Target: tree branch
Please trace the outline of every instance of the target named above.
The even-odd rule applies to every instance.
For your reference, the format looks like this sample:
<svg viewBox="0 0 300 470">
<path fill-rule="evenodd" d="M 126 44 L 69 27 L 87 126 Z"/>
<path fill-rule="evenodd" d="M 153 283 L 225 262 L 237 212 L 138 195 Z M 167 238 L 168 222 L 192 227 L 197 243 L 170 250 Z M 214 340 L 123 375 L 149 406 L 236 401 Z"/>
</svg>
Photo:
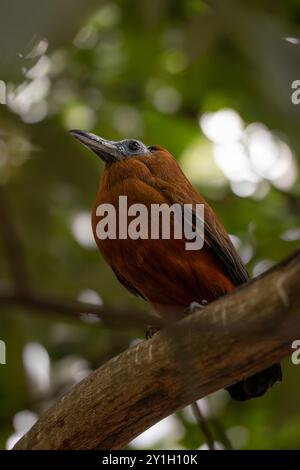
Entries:
<svg viewBox="0 0 300 470">
<path fill-rule="evenodd" d="M 29 292 L 24 295 L 16 293 L 10 290 L 0 289 L 0 306 L 17 307 L 35 312 L 49 314 L 53 316 L 53 314 L 61 314 L 67 317 L 76 319 L 85 314 L 92 314 L 99 318 L 103 324 L 113 327 L 144 327 L 149 324 L 158 326 L 162 324 L 161 320 L 157 317 L 143 310 L 126 308 L 114 308 L 110 306 L 104 305 L 103 306 L 79 301 L 48 297 L 44 295 L 39 295 Z"/>
<path fill-rule="evenodd" d="M 94 372 L 87 378 L 73 388 L 44 414 L 27 434 L 16 444 L 15 449 L 120 449 L 142 432 L 163 418 L 199 398 L 260 371 L 292 353 L 291 344 L 294 339 L 300 338 L 300 250 L 291 257 L 278 265 L 267 273 L 212 304 L 156 335 L 152 339 L 130 348 Z"/>
<path fill-rule="evenodd" d="M 3 187 L 0 184 L 0 233 L 3 241 L 5 253 L 7 258 L 12 277 L 14 289 L 18 294 L 26 294 L 29 290 L 29 274 L 27 268 L 21 243 L 11 217 L 10 214 L 10 210 Z"/>
</svg>

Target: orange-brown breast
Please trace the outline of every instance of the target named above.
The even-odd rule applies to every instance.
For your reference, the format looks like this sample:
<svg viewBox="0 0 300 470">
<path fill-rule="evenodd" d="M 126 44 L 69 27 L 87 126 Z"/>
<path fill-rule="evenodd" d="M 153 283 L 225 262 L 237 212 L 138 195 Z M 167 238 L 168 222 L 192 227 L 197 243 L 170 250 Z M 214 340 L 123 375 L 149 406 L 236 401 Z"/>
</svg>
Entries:
<svg viewBox="0 0 300 470">
<path fill-rule="evenodd" d="M 204 298 L 209 302 L 224 294 L 233 290 L 237 284 L 229 273 L 222 257 L 218 256 L 211 242 L 205 243 L 202 249 L 197 251 L 186 251 L 185 239 L 136 239 L 110 239 L 100 240 L 96 234 L 96 226 L 100 219 L 96 214 L 96 208 L 103 203 L 109 203 L 115 206 L 118 220 L 119 195 L 127 196 L 128 206 L 135 203 L 143 203 L 151 211 L 151 204 L 198 203 L 205 204 L 205 223 L 211 232 L 216 237 L 218 248 L 224 246 L 224 250 L 234 250 L 226 231 L 206 201 L 197 193 L 181 171 L 175 159 L 165 151 L 159 149 L 152 157 L 132 157 L 113 164 L 104 171 L 95 203 L 92 218 L 93 231 L 99 249 L 121 282 L 134 292 L 139 294 L 151 302 L 160 313 L 167 307 L 185 308 L 193 301 L 201 302 Z M 149 217 L 148 223 L 150 228 L 151 221 Z"/>
</svg>

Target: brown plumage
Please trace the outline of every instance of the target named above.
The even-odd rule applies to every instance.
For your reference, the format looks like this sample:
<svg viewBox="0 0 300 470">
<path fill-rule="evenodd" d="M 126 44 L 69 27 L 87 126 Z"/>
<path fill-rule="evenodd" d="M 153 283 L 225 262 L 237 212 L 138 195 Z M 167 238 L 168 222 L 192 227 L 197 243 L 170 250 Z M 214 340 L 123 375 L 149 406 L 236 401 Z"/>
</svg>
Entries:
<svg viewBox="0 0 300 470">
<path fill-rule="evenodd" d="M 92 224 L 96 242 L 101 252 L 120 282 L 133 293 L 149 301 L 160 315 L 166 315 L 168 311 L 180 316 L 192 302 L 212 301 L 223 295 L 232 291 L 237 286 L 247 281 L 248 274 L 225 229 L 209 205 L 195 190 L 183 173 L 176 161 L 169 152 L 158 146 L 148 148 L 139 141 L 131 141 L 111 142 L 81 131 L 71 131 L 77 138 L 106 161 L 106 168 L 101 178 L 92 216 Z M 193 204 L 192 222 L 197 217 L 194 209 L 196 204 L 204 204 L 204 244 L 202 250 L 188 251 L 185 247 L 185 239 L 130 239 L 99 239 L 95 231 L 100 218 L 96 214 L 97 207 L 104 203 L 111 203 L 118 211 L 120 195 L 128 197 L 128 206 L 137 203 L 144 204 L 150 210 L 152 204 Z M 227 389 L 232 397 L 238 400 L 244 400 L 261 395 L 281 377 L 280 365 L 276 365 Z"/>
</svg>

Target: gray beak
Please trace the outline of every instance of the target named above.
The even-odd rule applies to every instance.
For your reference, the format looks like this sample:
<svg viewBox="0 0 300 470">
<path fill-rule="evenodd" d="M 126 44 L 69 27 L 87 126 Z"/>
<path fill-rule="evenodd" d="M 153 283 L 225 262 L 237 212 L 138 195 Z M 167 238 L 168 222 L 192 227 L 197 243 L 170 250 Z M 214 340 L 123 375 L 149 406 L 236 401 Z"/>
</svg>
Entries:
<svg viewBox="0 0 300 470">
<path fill-rule="evenodd" d="M 109 164 L 121 158 L 123 155 L 121 151 L 120 144 L 119 142 L 111 141 L 102 138 L 94 134 L 85 131 L 73 129 L 68 132 L 72 135 L 77 139 L 84 145 L 95 153 L 107 164 Z"/>
</svg>

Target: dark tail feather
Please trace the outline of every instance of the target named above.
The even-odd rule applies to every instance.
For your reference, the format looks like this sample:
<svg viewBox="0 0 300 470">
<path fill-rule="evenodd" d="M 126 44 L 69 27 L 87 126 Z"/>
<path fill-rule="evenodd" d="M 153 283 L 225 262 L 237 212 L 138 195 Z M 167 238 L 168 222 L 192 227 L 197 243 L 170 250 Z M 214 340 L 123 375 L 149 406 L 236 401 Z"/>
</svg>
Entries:
<svg viewBox="0 0 300 470">
<path fill-rule="evenodd" d="M 241 401 L 245 401 L 255 397 L 259 397 L 265 394 L 267 390 L 271 387 L 277 382 L 282 382 L 282 372 L 280 364 L 276 364 L 271 367 L 250 377 L 243 381 L 235 384 L 231 386 L 226 389 L 234 400 Z"/>
</svg>

